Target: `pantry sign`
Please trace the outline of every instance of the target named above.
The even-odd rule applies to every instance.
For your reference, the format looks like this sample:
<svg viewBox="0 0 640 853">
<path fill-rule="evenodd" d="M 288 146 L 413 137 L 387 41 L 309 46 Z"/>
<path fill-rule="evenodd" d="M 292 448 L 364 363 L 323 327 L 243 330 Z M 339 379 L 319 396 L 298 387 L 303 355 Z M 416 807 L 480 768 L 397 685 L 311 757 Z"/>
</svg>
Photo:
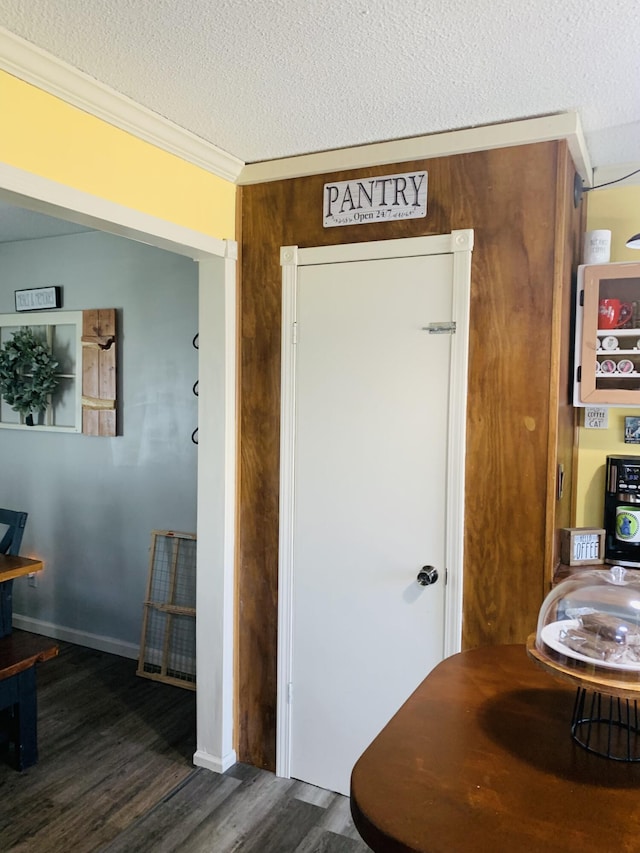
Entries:
<svg viewBox="0 0 640 853">
<path fill-rule="evenodd" d="M 422 171 L 324 184 L 323 219 L 323 227 L 330 227 L 365 224 L 365 223 L 426 217 L 427 205 L 427 171 Z"/>
</svg>

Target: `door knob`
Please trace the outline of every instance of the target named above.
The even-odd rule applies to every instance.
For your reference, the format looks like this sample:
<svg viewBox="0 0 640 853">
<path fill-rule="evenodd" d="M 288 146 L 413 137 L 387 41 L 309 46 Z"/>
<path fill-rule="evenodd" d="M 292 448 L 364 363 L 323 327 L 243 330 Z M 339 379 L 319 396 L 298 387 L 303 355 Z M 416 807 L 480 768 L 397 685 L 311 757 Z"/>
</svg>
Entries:
<svg viewBox="0 0 640 853">
<path fill-rule="evenodd" d="M 419 585 L 426 586 L 431 585 L 437 582 L 439 575 L 437 570 L 435 567 L 427 565 L 422 567 L 417 575 L 417 581 Z"/>
</svg>

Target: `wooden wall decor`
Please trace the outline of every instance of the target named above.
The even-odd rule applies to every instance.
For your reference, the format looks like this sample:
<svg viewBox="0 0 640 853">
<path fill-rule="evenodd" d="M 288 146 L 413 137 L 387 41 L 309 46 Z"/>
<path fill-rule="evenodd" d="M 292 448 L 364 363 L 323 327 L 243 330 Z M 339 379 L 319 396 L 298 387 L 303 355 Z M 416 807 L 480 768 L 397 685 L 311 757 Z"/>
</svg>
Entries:
<svg viewBox="0 0 640 853">
<path fill-rule="evenodd" d="M 117 357 L 116 346 L 116 309 L 95 309 L 83 311 L 82 348 L 82 432 L 87 435 L 102 436 L 115 436 L 117 427 L 116 420 L 117 377 L 116 366 Z"/>
<path fill-rule="evenodd" d="M 245 186 L 238 191 L 241 214 L 240 461 L 238 531 L 238 759 L 272 770 L 275 765 L 278 542 L 281 275 L 279 253 L 281 245 L 316 246 L 447 233 L 455 229 L 474 228 L 476 241 L 473 250 L 467 438 L 463 643 L 466 647 L 524 641 L 535 628 L 539 606 L 550 586 L 557 554 L 557 528 L 570 526 L 575 423 L 569 395 L 569 362 L 572 271 L 577 266 L 583 211 L 573 205 L 573 167 L 565 141 L 528 145 Z M 427 218 L 324 229 L 322 225 L 322 188 L 326 182 L 426 169 L 430 177 Z M 558 466 L 563 465 L 564 492 L 558 495 Z"/>
</svg>

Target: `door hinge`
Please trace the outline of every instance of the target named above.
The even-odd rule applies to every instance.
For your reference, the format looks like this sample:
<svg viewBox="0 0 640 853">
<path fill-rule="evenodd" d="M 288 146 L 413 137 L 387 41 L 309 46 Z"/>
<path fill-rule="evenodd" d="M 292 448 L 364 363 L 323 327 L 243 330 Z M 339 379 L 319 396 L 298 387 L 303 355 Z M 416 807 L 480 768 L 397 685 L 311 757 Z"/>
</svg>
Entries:
<svg viewBox="0 0 640 853">
<path fill-rule="evenodd" d="M 581 366 L 578 366 L 577 371 L 577 382 L 581 382 Z"/>
<path fill-rule="evenodd" d="M 449 571 L 448 573 L 448 568 L 445 567 L 445 580 L 444 578 L 445 587 L 448 583 L 448 577 Z"/>
<path fill-rule="evenodd" d="M 421 329 L 429 332 L 429 334 L 445 334 L 449 333 L 454 334 L 456 333 L 456 322 L 452 321 L 453 322 L 439 322 L 431 323 Z"/>
<path fill-rule="evenodd" d="M 297 338 L 297 321 L 293 321 L 292 338 L 292 345 L 296 345 L 298 341 Z"/>
<path fill-rule="evenodd" d="M 292 702 L 293 686 L 291 681 L 287 685 L 287 704 L 291 704 Z"/>
<path fill-rule="evenodd" d="M 584 290 L 581 290 L 580 292 L 579 303 L 581 307 L 584 307 Z"/>
</svg>

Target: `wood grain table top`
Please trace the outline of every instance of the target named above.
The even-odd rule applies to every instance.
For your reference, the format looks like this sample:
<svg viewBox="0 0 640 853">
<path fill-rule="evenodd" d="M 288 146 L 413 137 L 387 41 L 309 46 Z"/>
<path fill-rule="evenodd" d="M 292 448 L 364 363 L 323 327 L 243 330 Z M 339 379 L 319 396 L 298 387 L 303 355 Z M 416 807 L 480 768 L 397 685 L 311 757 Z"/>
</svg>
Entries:
<svg viewBox="0 0 640 853">
<path fill-rule="evenodd" d="M 362 755 L 353 769 L 351 784 L 351 807 L 356 827 L 375 853 L 521 853 L 604 853 L 640 850 L 640 764 L 614 761 L 590 753 L 574 742 L 569 731 L 576 689 L 556 680 L 528 659 L 524 645 L 478 648 L 449 657 L 432 671 Z"/>
<path fill-rule="evenodd" d="M 44 561 L 18 556 L 0 554 L 0 583 L 9 580 L 36 572 L 41 571 L 44 567 Z"/>
<path fill-rule="evenodd" d="M 45 661 L 57 656 L 59 649 L 57 642 L 47 637 L 20 630 L 14 630 L 11 634 L 0 639 L 0 681 L 24 671 L 37 663 Z"/>
</svg>

